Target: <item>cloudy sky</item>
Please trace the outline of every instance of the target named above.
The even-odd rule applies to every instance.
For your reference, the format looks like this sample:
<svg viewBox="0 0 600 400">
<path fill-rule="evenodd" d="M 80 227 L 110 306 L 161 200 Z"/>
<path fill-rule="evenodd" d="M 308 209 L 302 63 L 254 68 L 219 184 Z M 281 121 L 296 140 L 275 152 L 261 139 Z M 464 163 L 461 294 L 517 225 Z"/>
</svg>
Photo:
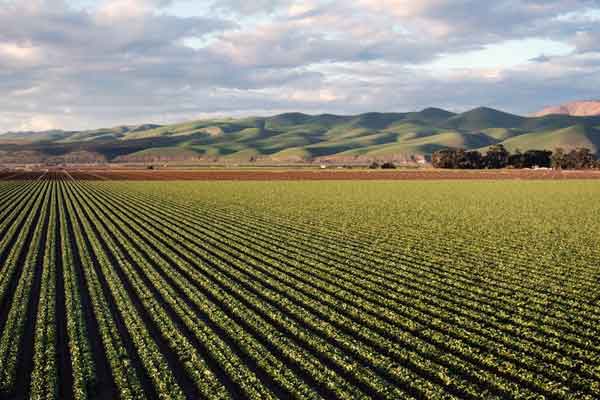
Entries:
<svg viewBox="0 0 600 400">
<path fill-rule="evenodd" d="M 434 105 L 460 112 L 483 104 L 524 115 L 547 105 L 578 99 L 600 98 L 600 0 L 298 0 L 0 0 L 0 130 L 78 129 L 150 122 L 165 123 L 209 116 L 267 115 L 285 111 L 352 113 L 371 111 L 411 111 Z"/>
</svg>

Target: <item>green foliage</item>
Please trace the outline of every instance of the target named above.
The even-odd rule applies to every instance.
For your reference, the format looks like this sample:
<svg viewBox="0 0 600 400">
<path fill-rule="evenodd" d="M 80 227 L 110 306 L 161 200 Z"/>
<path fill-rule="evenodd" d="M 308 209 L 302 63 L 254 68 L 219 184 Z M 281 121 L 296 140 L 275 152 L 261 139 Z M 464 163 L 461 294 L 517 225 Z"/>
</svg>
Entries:
<svg viewBox="0 0 600 400">
<path fill-rule="evenodd" d="M 560 147 L 552 156 L 551 161 L 552 167 L 556 169 L 586 169 L 595 168 L 597 165 L 597 159 L 595 155 L 590 152 L 588 148 L 580 148 L 572 150 L 567 153 Z"/>
<path fill-rule="evenodd" d="M 463 149 L 445 149 L 435 152 L 432 156 L 432 165 L 437 168 L 450 169 L 481 169 L 485 168 L 492 169 L 498 169 L 507 167 L 511 159 L 511 155 L 501 144 L 497 144 L 490 147 L 484 156 L 478 150 L 466 151 Z M 512 160 L 516 162 L 513 166 L 522 167 L 520 158 L 513 157 Z"/>
<path fill-rule="evenodd" d="M 508 164 L 510 154 L 501 143 L 490 147 L 487 151 L 483 159 L 483 163 L 486 168 L 494 169 L 505 168 Z"/>
</svg>

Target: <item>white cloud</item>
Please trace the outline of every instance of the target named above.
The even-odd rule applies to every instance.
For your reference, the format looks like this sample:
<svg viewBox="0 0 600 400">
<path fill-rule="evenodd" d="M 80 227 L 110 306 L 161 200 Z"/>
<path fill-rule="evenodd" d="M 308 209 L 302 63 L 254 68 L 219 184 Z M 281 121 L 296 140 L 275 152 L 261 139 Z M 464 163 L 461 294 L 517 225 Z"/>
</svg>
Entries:
<svg viewBox="0 0 600 400">
<path fill-rule="evenodd" d="M 106 0 L 96 9 L 97 17 L 102 20 L 119 20 L 142 17 L 155 12 L 170 5 L 173 1 L 169 0 Z"/>
<path fill-rule="evenodd" d="M 53 116 L 41 115 L 36 115 L 31 117 L 30 117 L 24 121 L 17 127 L 17 131 L 42 131 L 56 129 L 60 127 L 60 123 Z"/>
<path fill-rule="evenodd" d="M 592 97 L 600 75 L 597 17 L 600 2 L 593 0 L 499 0 L 493 3 L 476 0 L 364 0 L 254 1 L 222 0 L 203 3 L 192 16 L 171 15 L 169 10 L 194 8 L 191 0 L 107 0 L 76 8 L 66 0 L 6 0 L 0 9 L 0 115 L 0 131 L 27 126 L 76 128 L 183 119 L 198 115 L 268 113 L 286 110 L 346 113 L 375 110 L 387 111 L 410 110 L 436 105 L 459 111 L 474 105 L 488 105 L 525 113 L 550 102 Z"/>
<path fill-rule="evenodd" d="M 2 70 L 6 71 L 18 71 L 27 68 L 33 67 L 42 63 L 44 58 L 43 49 L 31 45 L 26 43 L 4 42 L 0 41 L 0 80 L 2 79 Z M 3 85 L 0 81 L 0 88 Z"/>
<path fill-rule="evenodd" d="M 41 88 L 40 86 L 33 86 L 28 88 L 22 89 L 13 90 L 10 94 L 10 96 L 19 97 L 34 95 L 40 92 Z"/>
</svg>

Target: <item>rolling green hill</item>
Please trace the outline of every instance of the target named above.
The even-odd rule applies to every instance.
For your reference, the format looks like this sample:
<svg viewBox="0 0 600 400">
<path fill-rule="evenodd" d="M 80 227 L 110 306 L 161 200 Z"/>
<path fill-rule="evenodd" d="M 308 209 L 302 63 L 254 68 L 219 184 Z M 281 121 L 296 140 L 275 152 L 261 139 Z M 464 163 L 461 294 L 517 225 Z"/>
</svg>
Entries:
<svg viewBox="0 0 600 400">
<path fill-rule="evenodd" d="M 241 163 L 261 160 L 283 162 L 289 161 L 406 158 L 417 155 L 427 155 L 445 147 L 462 147 L 468 149 L 484 149 L 491 145 L 501 143 L 511 150 L 545 149 L 587 147 L 598 153 L 600 147 L 600 117 L 577 117 L 566 115 L 550 115 L 538 117 L 523 117 L 484 107 L 480 107 L 461 114 L 455 114 L 438 108 L 428 108 L 419 112 L 399 113 L 369 113 L 348 116 L 327 114 L 317 115 L 290 113 L 267 117 L 209 119 L 162 126 L 151 124 L 72 132 L 62 131 L 11 133 L 0 135 L 0 155 L 13 154 L 24 151 L 44 157 L 58 157 L 77 152 L 96 153 L 108 160 L 123 162 L 186 161 L 217 161 Z"/>
<path fill-rule="evenodd" d="M 511 151 L 518 149 L 552 149 L 557 147 L 561 147 L 567 150 L 573 149 L 577 147 L 585 147 L 589 148 L 596 154 L 600 148 L 600 130 L 596 129 L 587 128 L 583 125 L 576 125 L 561 129 L 527 133 L 525 134 L 513 137 L 503 142 L 507 149 Z"/>
<path fill-rule="evenodd" d="M 506 113 L 492 109 L 483 107 L 481 107 L 452 117 L 442 122 L 445 126 L 465 131 L 474 131 L 492 128 L 515 128 L 521 126 L 526 119 L 526 118 Z"/>
</svg>

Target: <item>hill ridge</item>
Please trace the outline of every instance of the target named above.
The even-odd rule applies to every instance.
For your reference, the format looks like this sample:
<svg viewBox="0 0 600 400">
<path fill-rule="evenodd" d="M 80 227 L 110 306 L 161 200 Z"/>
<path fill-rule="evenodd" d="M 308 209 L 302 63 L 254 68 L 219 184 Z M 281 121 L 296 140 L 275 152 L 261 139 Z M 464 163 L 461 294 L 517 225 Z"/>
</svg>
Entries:
<svg viewBox="0 0 600 400">
<path fill-rule="evenodd" d="M 533 114 L 533 116 L 544 116 L 554 114 L 576 116 L 600 116 L 600 99 L 591 99 L 589 100 L 574 101 L 559 105 L 547 107 Z"/>
<path fill-rule="evenodd" d="M 222 118 L 204 119 L 168 125 L 149 124 L 127 125 L 92 130 L 74 131 L 54 130 L 43 132 L 10 133 L 0 136 L 0 164 L 18 158 L 18 154 L 26 154 L 29 161 L 36 158 L 61 157 L 76 152 L 112 161 L 136 161 L 141 162 L 198 160 L 205 161 L 246 162 L 261 160 L 287 161 L 408 158 L 418 155 L 428 155 L 437 150 L 448 147 L 463 147 L 467 149 L 484 149 L 488 146 L 501 143 L 512 149 L 526 150 L 532 147 L 551 150 L 559 146 L 569 148 L 585 146 L 597 153 L 600 148 L 600 117 L 579 117 L 555 114 L 536 117 L 521 116 L 486 107 L 478 107 L 462 113 L 455 113 L 439 108 L 429 107 L 417 112 L 368 112 L 355 115 L 340 115 L 325 113 L 315 115 L 298 112 L 290 112 L 267 117 Z"/>
</svg>

